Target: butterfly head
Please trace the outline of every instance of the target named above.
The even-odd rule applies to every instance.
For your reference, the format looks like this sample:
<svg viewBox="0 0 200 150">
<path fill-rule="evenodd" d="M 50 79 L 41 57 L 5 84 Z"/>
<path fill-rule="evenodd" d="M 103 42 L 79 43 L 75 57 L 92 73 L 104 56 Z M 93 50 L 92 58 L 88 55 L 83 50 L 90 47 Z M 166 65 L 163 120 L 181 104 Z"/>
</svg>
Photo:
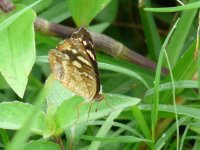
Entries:
<svg viewBox="0 0 200 150">
<path fill-rule="evenodd" d="M 105 97 L 104 96 L 103 94 L 98 94 L 94 96 L 93 99 L 98 102 L 102 101 Z"/>
<path fill-rule="evenodd" d="M 72 33 L 71 38 L 77 39 L 81 41 L 86 40 L 86 39 L 91 40 L 91 37 L 89 33 L 85 27 L 81 27 L 77 32 Z"/>
</svg>

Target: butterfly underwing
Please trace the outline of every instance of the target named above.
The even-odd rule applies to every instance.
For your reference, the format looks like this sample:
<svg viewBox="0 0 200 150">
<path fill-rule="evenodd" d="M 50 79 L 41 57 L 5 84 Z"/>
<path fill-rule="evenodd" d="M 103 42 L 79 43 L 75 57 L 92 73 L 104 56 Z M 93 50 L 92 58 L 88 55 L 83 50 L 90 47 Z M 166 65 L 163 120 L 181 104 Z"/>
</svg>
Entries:
<svg viewBox="0 0 200 150">
<path fill-rule="evenodd" d="M 85 27 L 81 27 L 77 32 L 72 33 L 71 37 L 66 39 L 59 43 L 55 49 L 50 50 L 49 55 L 49 60 L 52 72 L 56 80 L 58 80 L 66 87 L 76 94 L 85 97 L 86 99 L 98 101 L 102 100 L 103 98 L 102 94 L 100 94 L 100 85 L 99 72 L 96 60 L 96 56 L 95 49 L 93 44 L 92 39 L 89 33 L 86 29 Z"/>
</svg>

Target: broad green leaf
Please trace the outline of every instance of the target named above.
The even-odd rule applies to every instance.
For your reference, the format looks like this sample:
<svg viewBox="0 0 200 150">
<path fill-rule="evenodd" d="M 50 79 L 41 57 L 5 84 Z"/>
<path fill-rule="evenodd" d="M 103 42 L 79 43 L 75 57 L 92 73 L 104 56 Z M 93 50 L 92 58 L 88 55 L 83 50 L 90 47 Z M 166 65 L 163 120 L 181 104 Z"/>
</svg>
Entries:
<svg viewBox="0 0 200 150">
<path fill-rule="evenodd" d="M 24 93 L 28 80 L 28 76 L 30 72 L 35 61 L 35 51 L 34 32 L 33 23 L 35 18 L 35 14 L 32 10 L 28 10 L 13 21 L 2 30 L 0 32 L 0 71 L 3 76 L 7 82 L 11 87 L 18 95 L 18 96 L 23 97 Z M 7 13 L 9 14 L 1 14 L 0 17 L 0 22 L 7 22 L 7 17 L 11 14 Z M 18 12 L 19 12 L 20 9 L 22 11 L 27 8 L 21 5 L 17 5 L 15 11 L 11 13 Z"/>
<path fill-rule="evenodd" d="M 6 102 L 0 103 L 0 128 L 7 129 L 16 130 L 20 129 L 26 120 L 28 115 L 30 114 L 33 108 L 33 106 L 27 103 L 23 103 L 19 102 L 15 101 L 17 102 Z M 31 130 L 35 133 L 42 135 L 45 129 L 45 117 L 43 112 L 40 112 L 39 117 L 33 126 Z"/>
<path fill-rule="evenodd" d="M 42 140 L 38 140 L 36 141 L 32 141 L 24 145 L 23 149 L 21 150 L 37 150 L 35 149 L 40 150 L 60 150 L 60 149 L 59 145 L 49 141 Z"/>
<path fill-rule="evenodd" d="M 61 84 L 59 81 L 52 79 L 53 81 L 52 80 L 52 85 L 49 91 L 48 92 L 46 99 L 47 101 L 47 107 L 51 107 L 52 110 L 53 108 L 53 110 L 57 108 L 63 101 L 75 95 L 73 94 L 75 93 L 73 93 Z"/>
<path fill-rule="evenodd" d="M 0 75 L 0 89 L 4 90 L 2 89 L 8 89 L 9 87 L 8 83 L 7 83 L 1 74 Z"/>
<path fill-rule="evenodd" d="M 49 88 L 50 84 L 48 81 L 45 85 L 46 86 L 42 88 L 36 98 L 34 103 L 34 107 L 32 109 L 28 114 L 24 113 L 25 116 L 26 114 L 26 119 L 22 126 L 20 130 L 17 131 L 12 139 L 12 142 L 7 146 L 7 150 L 15 150 L 17 146 L 18 149 L 22 149 L 22 148 L 25 143 L 29 138 L 31 135 L 31 129 L 32 129 L 34 124 L 38 122 L 38 118 L 40 118 L 40 110 L 43 105 L 45 101 L 45 97 Z M 41 122 L 39 123 L 42 125 L 43 133 L 43 135 L 45 130 L 46 132 L 46 123 L 44 117 L 43 117 Z"/>
<path fill-rule="evenodd" d="M 68 0 L 68 4 L 67 2 L 68 7 L 77 26 L 79 27 L 83 25 L 88 26 L 94 17 L 112 0 Z"/>
<path fill-rule="evenodd" d="M 51 74 L 48 78 L 46 82 L 48 86 L 48 89 L 46 97 L 47 106 L 46 109 L 46 127 L 47 129 L 44 135 L 44 137 L 48 137 L 55 133 L 56 127 L 54 119 L 54 114 L 57 108 L 64 100 L 68 99 L 74 95 L 74 94 L 65 87 L 58 81 L 54 79 L 53 75 Z"/>
<path fill-rule="evenodd" d="M 84 103 L 84 99 L 83 98 L 78 96 L 74 96 L 74 97 L 68 99 L 61 104 L 57 109 L 54 116 L 57 129 L 56 135 L 63 131 L 63 129 L 64 129 L 73 125 L 77 124 L 82 123 L 87 121 L 89 106 L 90 108 L 90 105 L 86 100 L 84 104 L 83 101 Z M 111 112 L 115 111 L 116 110 L 123 109 L 130 106 L 135 105 L 141 101 L 137 98 L 128 97 L 128 96 L 104 94 L 105 98 L 98 104 L 98 110 L 99 111 L 95 112 L 96 108 L 96 106 L 95 102 L 92 106 L 91 111 L 90 111 L 88 120 L 92 120 L 100 118 L 107 115 Z M 111 108 L 106 104 L 106 100 L 111 107 Z M 79 114 L 80 114 L 79 119 L 77 116 L 79 110 Z M 76 107 L 80 106 L 79 108 L 78 112 Z M 81 107 L 80 104 L 81 102 L 82 104 Z M 77 120 L 78 119 L 78 123 L 77 121 L 76 123 Z"/>
<path fill-rule="evenodd" d="M 21 8 L 19 6 L 21 5 L 16 6 L 15 10 L 10 12 L 7 14 L 5 14 L 1 13 L 0 16 L 0 30 L 2 30 L 6 28 L 7 27 L 20 16 L 32 7 L 40 2 L 42 0 L 39 0 L 34 3 L 28 6 L 23 9 L 19 9 Z M 4 18 L 5 17 L 7 18 Z M 7 20 L 4 20 L 5 19 Z"/>
<path fill-rule="evenodd" d="M 88 27 L 89 32 L 90 31 L 92 31 L 96 32 L 101 33 L 107 28 L 109 28 L 107 27 L 111 24 L 107 22 L 102 22 L 104 23 L 101 23 Z"/>
<path fill-rule="evenodd" d="M 117 13 L 118 9 L 119 0 L 111 0 L 111 2 L 104 8 L 106 9 L 104 9 L 94 18 L 102 22 L 109 22 L 109 24 L 113 22 L 114 22 L 115 18 L 117 17 Z"/>
</svg>

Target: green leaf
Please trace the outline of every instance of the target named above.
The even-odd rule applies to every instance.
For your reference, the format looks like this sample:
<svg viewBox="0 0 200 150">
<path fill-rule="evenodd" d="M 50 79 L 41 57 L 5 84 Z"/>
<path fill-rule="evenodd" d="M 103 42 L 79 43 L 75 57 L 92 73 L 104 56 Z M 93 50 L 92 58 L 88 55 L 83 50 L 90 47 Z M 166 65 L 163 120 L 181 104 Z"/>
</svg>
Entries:
<svg viewBox="0 0 200 150">
<path fill-rule="evenodd" d="M 97 19 L 99 21 L 103 22 L 107 22 L 111 23 L 114 22 L 114 21 L 117 16 L 119 1 L 120 0 L 111 0 L 111 1 L 98 15 L 94 18 Z"/>
<path fill-rule="evenodd" d="M 83 25 L 88 26 L 94 17 L 112 0 L 68 0 L 68 7 L 77 26 L 79 27 Z"/>
<path fill-rule="evenodd" d="M 139 7 L 141 19 L 143 27 L 144 33 L 146 39 L 146 43 L 148 47 L 150 57 L 155 61 L 156 61 L 159 55 L 160 50 L 161 46 L 161 40 L 159 34 L 157 30 L 157 28 L 153 14 L 151 12 L 147 12 L 142 9 L 146 6 L 151 6 L 151 1 L 145 1 L 143 5 L 140 7 Z M 153 37 L 155 38 L 152 38 Z"/>
<path fill-rule="evenodd" d="M 33 7 L 34 10 L 37 14 L 42 11 L 48 8 L 53 2 L 53 0 L 41 0 L 40 5 L 38 5 L 35 7 Z M 23 2 L 22 0 L 23 4 L 27 5 L 31 5 L 30 4 L 35 2 L 35 0 L 23 0 Z"/>
<path fill-rule="evenodd" d="M 124 124 L 117 122 L 113 121 L 112 123 L 112 127 L 116 127 L 120 128 L 117 130 L 121 130 L 130 132 L 134 135 L 138 137 L 144 137 L 137 131 L 136 131 L 137 129 L 132 128 L 133 122 L 129 122 L 128 124 Z M 91 121 L 86 123 L 88 124 L 86 125 L 91 126 L 95 126 L 99 125 L 99 126 L 104 124 L 106 122 L 104 121 Z M 111 135 L 114 136 L 119 135 L 119 133 L 117 132 L 115 132 Z"/>
<path fill-rule="evenodd" d="M 147 139 L 151 139 L 151 136 L 147 122 L 145 120 L 144 116 L 141 111 L 138 107 L 139 106 L 133 106 L 131 109 L 134 116 L 135 120 L 137 120 L 140 130 L 142 131 L 145 138 Z"/>
<path fill-rule="evenodd" d="M 25 103 L 17 102 L 2 102 L 4 103 L 0 103 L 0 128 L 7 129 L 15 130 L 20 129 L 26 120 L 28 115 L 29 114 L 30 114 L 33 108 L 33 106 L 29 104 Z M 40 112 L 39 117 L 32 127 L 32 129 L 31 130 L 36 133 L 42 135 L 44 131 L 45 127 L 44 125 L 45 119 L 44 119 L 45 117 L 43 112 Z"/>
<path fill-rule="evenodd" d="M 173 69 L 174 80 L 177 81 L 185 80 L 190 79 L 191 79 L 196 71 L 197 67 L 197 63 L 195 62 L 194 57 L 195 46 L 196 42 L 194 41 L 184 54 L 179 60 Z M 170 91 L 165 91 L 167 92 L 162 93 L 160 99 L 161 103 L 166 103 L 171 100 L 171 95 L 172 95 Z M 165 82 L 169 82 L 170 79 L 169 76 L 165 78 Z M 184 90 L 180 89 L 178 90 L 176 90 L 176 94 L 178 94 Z"/>
<path fill-rule="evenodd" d="M 200 2 L 193 2 L 195 3 L 191 3 L 183 6 L 172 7 L 160 8 L 145 8 L 143 9 L 147 11 L 158 12 L 172 12 L 181 11 L 193 9 L 198 8 L 200 7 Z"/>
<path fill-rule="evenodd" d="M 154 80 L 155 73 L 154 73 L 148 69 L 140 67 L 139 67 L 136 65 L 127 61 L 119 59 L 115 59 L 115 58 L 100 54 L 98 54 L 97 57 L 98 62 L 107 63 L 112 65 L 119 66 L 122 68 L 130 70 L 133 72 L 137 73 L 138 74 L 144 79 L 145 79 L 146 82 L 148 82 L 148 85 L 152 86 L 152 84 Z M 100 70 L 101 69 L 100 67 L 102 66 L 99 66 Z"/>
<path fill-rule="evenodd" d="M 167 129 L 168 130 L 164 132 L 161 137 L 160 137 L 156 143 L 156 150 L 158 150 L 162 149 L 162 148 L 173 135 L 176 130 L 176 124 L 175 122 L 172 126 Z M 188 118 L 186 116 L 184 119 L 184 117 L 180 119 L 179 118 L 179 123 L 180 125 L 184 123 Z"/>
<path fill-rule="evenodd" d="M 89 27 L 88 28 L 89 31 L 93 31 L 96 32 L 101 33 L 105 30 L 107 29 L 105 28 L 109 28 L 107 27 L 111 24 L 107 22 L 102 22 L 104 23 L 100 23 Z"/>
<path fill-rule="evenodd" d="M 61 84 L 59 81 L 52 79 L 52 85 L 48 92 L 47 97 L 46 95 L 47 106 L 48 108 L 51 107 L 52 111 L 56 109 L 63 101 L 75 95 L 73 94 L 75 93 L 73 93 Z"/>
<path fill-rule="evenodd" d="M 150 140 L 139 138 L 133 136 L 129 136 L 113 137 L 106 137 L 102 138 L 100 137 L 88 136 L 84 135 L 83 137 L 82 135 L 82 139 L 92 141 L 96 141 L 109 142 L 113 142 L 128 143 L 143 142 L 151 142 Z"/>
<path fill-rule="evenodd" d="M 115 118 L 119 117 L 118 116 L 122 111 L 122 109 L 120 109 L 118 110 L 113 112 L 109 115 L 104 123 L 101 127 L 96 135 L 96 137 L 102 137 L 100 138 L 106 137 L 106 136 L 111 128 L 112 126 L 112 124 Z M 99 141 L 94 141 L 89 145 L 91 146 L 87 149 L 90 150 L 98 150 L 101 144 L 101 142 Z"/>
<path fill-rule="evenodd" d="M 23 5 L 18 5 L 13 13 L 17 12 L 15 15 L 20 12 L 24 12 L 26 9 L 26 12 L 11 19 L 10 18 L 6 19 L 10 14 L 9 13 L 4 15 L 2 13 L 0 16 L 0 22 L 2 22 L 0 26 L 1 29 L 0 34 L 0 71 L 7 82 L 11 87 L 18 95 L 18 96 L 23 97 L 24 93 L 28 80 L 28 76 L 30 72 L 35 61 L 35 52 L 34 33 L 34 29 L 33 24 L 35 17 L 35 13 L 31 10 L 27 11 L 27 7 L 21 6 Z M 18 17 L 17 19 L 15 18 Z"/>
<path fill-rule="evenodd" d="M 76 147 L 75 146 L 79 141 L 80 140 L 82 135 L 84 134 L 87 129 L 87 124 L 85 123 L 81 123 L 83 124 L 80 124 L 76 126 L 70 127 L 72 128 L 67 128 L 65 132 L 66 136 L 68 140 L 67 141 L 67 146 L 69 150 L 72 146 Z"/>
<path fill-rule="evenodd" d="M 23 9 L 19 9 L 21 8 L 18 6 L 22 6 L 20 5 L 16 5 L 16 7 L 14 11 L 10 12 L 7 14 L 0 14 L 0 24 L 1 22 L 0 26 L 0 30 L 2 30 L 6 28 L 7 27 L 20 16 L 32 7 L 39 3 L 41 0 L 39 0 L 34 3 L 30 5 Z M 2 20 L 2 19 L 6 19 L 7 20 Z"/>
<path fill-rule="evenodd" d="M 174 82 L 175 86 L 176 89 L 181 88 L 198 88 L 198 83 L 197 81 L 187 80 L 182 80 L 184 81 L 180 81 Z M 166 82 L 168 83 L 160 84 L 159 91 L 170 90 L 172 89 L 172 83 L 170 82 Z M 154 89 L 153 88 L 149 89 L 145 94 L 145 97 L 150 95 L 154 93 Z"/>
<path fill-rule="evenodd" d="M 178 105 L 176 106 L 177 108 L 177 114 L 179 115 L 186 116 L 192 118 L 200 119 L 200 109 L 194 108 L 188 106 L 184 106 Z M 174 114 L 175 113 L 174 106 L 172 105 L 168 105 L 160 104 L 158 110 L 159 112 L 172 113 Z M 139 107 L 143 112 L 143 110 L 147 111 L 151 111 L 152 109 L 153 108 L 149 105 L 140 105 Z"/>
<path fill-rule="evenodd" d="M 137 98 L 134 98 L 126 96 L 118 95 L 111 95 L 106 94 L 105 97 L 105 99 L 98 103 L 98 110 L 99 111 L 95 112 L 96 108 L 92 107 L 90 112 L 88 120 L 92 120 L 100 118 L 104 116 L 109 115 L 107 114 L 116 110 L 123 109 L 130 106 L 135 105 L 141 101 Z M 57 130 L 56 134 L 58 134 L 64 130 L 62 129 L 64 129 L 71 126 L 71 125 L 75 125 L 75 123 L 77 120 L 77 116 L 78 112 L 77 111 L 77 107 L 80 103 L 84 102 L 84 99 L 83 98 L 78 96 L 73 96 L 75 97 L 70 98 L 62 103 L 57 109 L 54 116 L 56 125 L 57 126 Z M 87 122 L 88 112 L 90 105 L 89 103 L 85 103 L 79 107 L 79 113 L 80 115 L 76 124 L 85 122 L 86 120 Z M 105 101 L 106 98 L 107 103 L 113 108 L 108 107 Z"/>
<path fill-rule="evenodd" d="M 7 150 L 15 150 L 17 146 L 18 149 L 22 149 L 23 145 L 28 140 L 31 135 L 31 129 L 35 123 L 37 123 L 38 118 L 40 118 L 40 110 L 44 103 L 46 94 L 49 88 L 50 84 L 48 81 L 45 85 L 40 91 L 35 100 L 34 106 L 30 112 L 28 114 L 24 113 L 24 114 L 26 117 L 26 119 L 22 126 L 20 130 L 18 130 L 12 139 L 12 142 L 8 145 Z M 47 121 L 43 119 L 44 117 L 42 119 L 42 121 L 38 123 L 40 124 L 38 125 L 43 125 L 41 129 L 43 129 L 43 135 L 45 130 L 46 131 L 45 121 Z"/>
<path fill-rule="evenodd" d="M 55 4 L 50 8 L 46 10 L 39 15 L 39 17 L 47 19 L 48 21 L 58 23 L 65 20 L 65 19 L 69 19 L 67 18 L 71 17 L 71 14 L 67 8 L 66 1 L 63 1 Z"/>
<path fill-rule="evenodd" d="M 194 10 L 184 11 L 181 15 L 180 20 L 174 33 L 172 36 L 170 41 L 167 47 L 167 53 L 169 57 L 170 63 L 172 65 L 172 69 L 175 66 L 179 59 L 183 51 L 183 49 L 186 44 L 185 45 L 187 37 L 188 39 L 188 34 L 190 34 L 192 25 L 193 25 L 193 21 L 196 19 L 195 17 L 198 9 L 192 9 Z M 167 66 L 166 60 L 164 63 L 164 66 Z M 197 0 L 192 0 L 195 1 Z"/>
<path fill-rule="evenodd" d="M 48 150 L 46 149 L 51 150 L 60 150 L 60 149 L 59 145 L 49 141 L 42 140 L 38 140 L 36 141 L 32 141 L 26 144 L 25 145 L 22 150 L 37 150 L 35 149 L 42 150 Z"/>
<path fill-rule="evenodd" d="M 149 88 L 148 84 L 147 83 L 140 75 L 136 73 L 131 70 L 124 68 L 123 68 L 119 66 L 114 65 L 106 63 L 101 63 L 103 62 L 99 63 L 98 64 L 99 68 L 106 70 L 114 71 L 117 72 L 125 74 L 135 78 L 139 80 L 148 88 Z"/>
<path fill-rule="evenodd" d="M 164 55 L 165 49 L 169 41 L 171 36 L 175 29 L 177 24 L 178 24 L 179 18 L 175 23 L 174 25 L 167 36 L 161 48 L 161 49 L 158 61 L 156 72 L 155 80 L 154 84 L 154 88 L 155 94 L 153 98 L 154 98 L 153 100 L 152 115 L 151 113 L 152 117 L 152 134 L 153 134 L 155 134 L 155 129 L 158 117 L 158 112 L 159 100 L 160 102 L 159 98 L 160 94 L 159 92 L 160 84 L 161 71 Z M 154 135 L 153 136 L 154 139 Z"/>
</svg>

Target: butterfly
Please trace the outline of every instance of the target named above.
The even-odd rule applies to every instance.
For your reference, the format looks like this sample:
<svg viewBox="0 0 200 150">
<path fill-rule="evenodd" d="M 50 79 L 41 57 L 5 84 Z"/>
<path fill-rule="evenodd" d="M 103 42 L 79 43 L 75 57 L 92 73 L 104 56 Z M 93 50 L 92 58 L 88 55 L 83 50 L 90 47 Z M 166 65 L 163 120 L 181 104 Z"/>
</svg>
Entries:
<svg viewBox="0 0 200 150">
<path fill-rule="evenodd" d="M 85 27 L 81 27 L 79 30 L 73 33 L 72 34 L 70 38 L 67 38 L 59 43 L 56 48 L 49 51 L 49 57 L 48 57 L 53 75 L 54 75 L 55 79 L 60 81 L 63 85 L 76 94 L 90 100 L 90 102 L 97 101 L 101 101 L 104 97 L 100 92 L 100 84 L 99 71 L 96 59 L 96 55 L 95 50 L 92 39 L 90 35 L 90 34 Z"/>
</svg>

